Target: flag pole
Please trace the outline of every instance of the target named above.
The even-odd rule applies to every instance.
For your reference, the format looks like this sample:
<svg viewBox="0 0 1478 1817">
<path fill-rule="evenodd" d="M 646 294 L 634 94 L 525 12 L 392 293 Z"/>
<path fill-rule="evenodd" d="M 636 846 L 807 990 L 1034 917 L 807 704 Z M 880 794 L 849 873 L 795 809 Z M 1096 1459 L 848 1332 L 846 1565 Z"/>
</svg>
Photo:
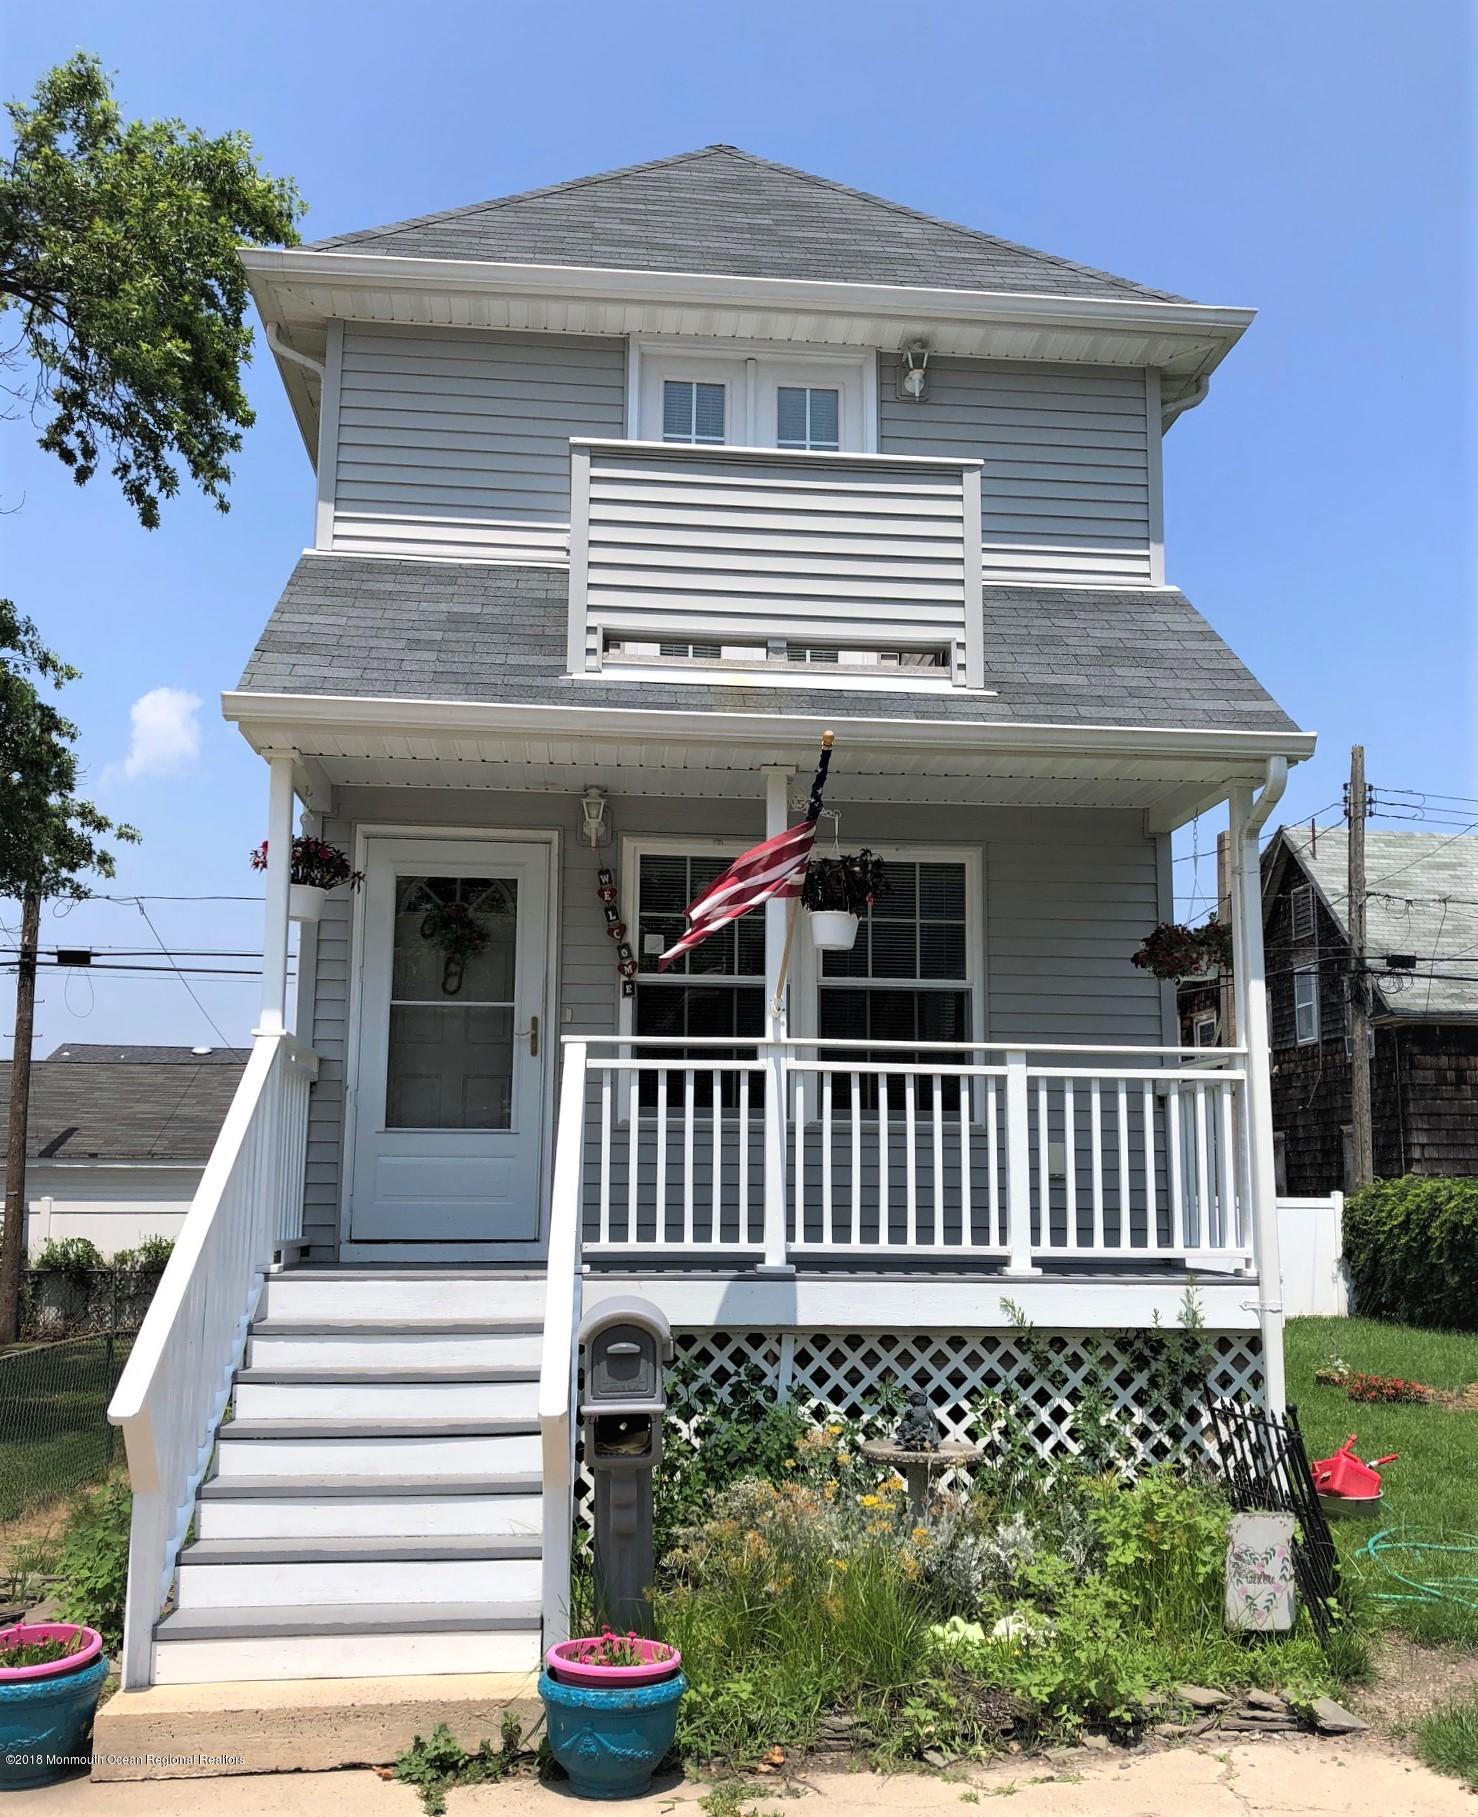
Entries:
<svg viewBox="0 0 1478 1817">
<path fill-rule="evenodd" d="M 783 950 L 771 1012 L 777 1018 L 781 1015 L 793 944 L 801 903 L 798 895 L 791 899 Z M 829 754 L 834 744 L 834 732 L 829 729 L 823 732 L 821 738 L 821 750 Z"/>
</svg>

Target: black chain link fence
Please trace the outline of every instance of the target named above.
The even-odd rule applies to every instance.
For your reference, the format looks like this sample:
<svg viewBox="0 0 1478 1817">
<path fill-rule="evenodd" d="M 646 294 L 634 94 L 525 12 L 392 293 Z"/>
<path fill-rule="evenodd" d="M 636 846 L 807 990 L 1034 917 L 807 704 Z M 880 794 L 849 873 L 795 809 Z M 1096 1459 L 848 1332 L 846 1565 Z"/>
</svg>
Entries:
<svg viewBox="0 0 1478 1817">
<path fill-rule="evenodd" d="M 102 1479 L 121 1454 L 119 1437 L 105 1413 L 163 1269 L 104 1269 L 28 1270 L 22 1278 L 21 1341 L 0 1351 L 0 1528 Z"/>
</svg>

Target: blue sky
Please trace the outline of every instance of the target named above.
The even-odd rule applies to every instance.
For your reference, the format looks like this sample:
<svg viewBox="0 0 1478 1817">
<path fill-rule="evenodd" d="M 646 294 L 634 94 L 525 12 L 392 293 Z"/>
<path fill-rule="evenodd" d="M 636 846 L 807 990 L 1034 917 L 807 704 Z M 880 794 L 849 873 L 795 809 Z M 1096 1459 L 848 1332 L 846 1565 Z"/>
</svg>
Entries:
<svg viewBox="0 0 1478 1817">
<path fill-rule="evenodd" d="M 1368 0 L 1022 0 L 969 5 L 797 4 L 518 7 L 453 0 L 423 11 L 363 0 L 352 9 L 261 0 L 248 10 L 146 1 L 5 9 L 4 92 L 27 92 L 43 68 L 83 46 L 105 59 L 127 112 L 250 131 L 268 170 L 294 176 L 311 204 L 311 238 L 723 141 L 1201 301 L 1257 306 L 1260 318 L 1166 445 L 1167 576 L 1181 585 L 1301 723 L 1322 734 L 1319 756 L 1294 774 L 1286 816 L 1305 817 L 1338 799 L 1350 742 L 1363 739 L 1376 782 L 1475 797 L 1473 558 L 1462 510 L 1472 499 L 1472 10 L 1461 0 L 1401 8 Z M 217 713 L 310 530 L 312 476 L 268 358 L 250 376 L 259 419 L 239 461 L 229 517 L 182 496 L 146 534 L 100 478 L 84 491 L 34 448 L 25 421 L 0 423 L 5 589 L 86 677 L 68 693 L 95 798 L 146 834 L 109 890 L 162 897 L 253 895 L 246 855 L 265 819 L 265 772 Z M 46 975 L 37 1051 L 66 1040 L 209 1041 L 244 1038 L 254 1018 L 255 980 L 193 979 L 203 1012 L 175 977 L 111 977 Z M 256 903 L 158 901 L 145 907 L 170 946 L 261 950 Z M 95 903 L 43 923 L 43 940 L 147 950 L 154 939 L 134 905 Z M 200 698 L 198 753 L 160 748 L 170 703 L 130 758 L 133 704 L 163 688 Z"/>
</svg>

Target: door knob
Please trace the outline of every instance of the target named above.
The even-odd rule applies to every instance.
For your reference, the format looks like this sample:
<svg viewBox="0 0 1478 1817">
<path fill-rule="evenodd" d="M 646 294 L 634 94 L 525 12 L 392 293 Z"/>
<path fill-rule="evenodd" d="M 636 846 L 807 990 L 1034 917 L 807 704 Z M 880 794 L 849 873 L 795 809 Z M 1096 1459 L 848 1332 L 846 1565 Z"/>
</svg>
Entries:
<svg viewBox="0 0 1478 1817">
<path fill-rule="evenodd" d="M 539 1046 L 540 1023 L 537 1014 L 530 1017 L 529 1027 L 523 1030 L 514 1030 L 514 1039 L 528 1038 L 530 1045 L 530 1058 L 538 1058 Z"/>
</svg>

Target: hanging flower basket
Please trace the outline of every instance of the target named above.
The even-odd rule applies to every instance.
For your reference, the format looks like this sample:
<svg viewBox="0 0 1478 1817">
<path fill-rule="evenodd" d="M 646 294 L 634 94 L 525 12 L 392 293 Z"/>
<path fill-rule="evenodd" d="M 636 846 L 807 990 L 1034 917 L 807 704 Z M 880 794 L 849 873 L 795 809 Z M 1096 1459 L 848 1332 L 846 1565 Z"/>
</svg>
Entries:
<svg viewBox="0 0 1478 1817">
<path fill-rule="evenodd" d="M 819 951 L 850 951 L 855 943 L 861 914 L 869 910 L 876 896 L 888 890 L 882 862 L 866 847 L 858 853 L 811 860 L 802 887 L 801 904 L 809 911 L 813 944 Z"/>
<path fill-rule="evenodd" d="M 1208 977 L 1232 967 L 1232 935 L 1228 925 L 1214 917 L 1195 928 L 1177 923 L 1161 923 L 1143 939 L 1138 950 L 1132 956 L 1132 964 L 1165 982 Z"/>
<path fill-rule="evenodd" d="M 307 835 L 297 835 L 292 842 L 289 900 L 289 919 L 306 924 L 315 924 L 320 920 L 327 892 L 346 883 L 352 890 L 359 888 L 364 873 L 354 871 L 344 851 L 324 841 Z M 249 855 L 253 870 L 264 871 L 268 868 L 268 842 L 264 842 Z"/>
</svg>

